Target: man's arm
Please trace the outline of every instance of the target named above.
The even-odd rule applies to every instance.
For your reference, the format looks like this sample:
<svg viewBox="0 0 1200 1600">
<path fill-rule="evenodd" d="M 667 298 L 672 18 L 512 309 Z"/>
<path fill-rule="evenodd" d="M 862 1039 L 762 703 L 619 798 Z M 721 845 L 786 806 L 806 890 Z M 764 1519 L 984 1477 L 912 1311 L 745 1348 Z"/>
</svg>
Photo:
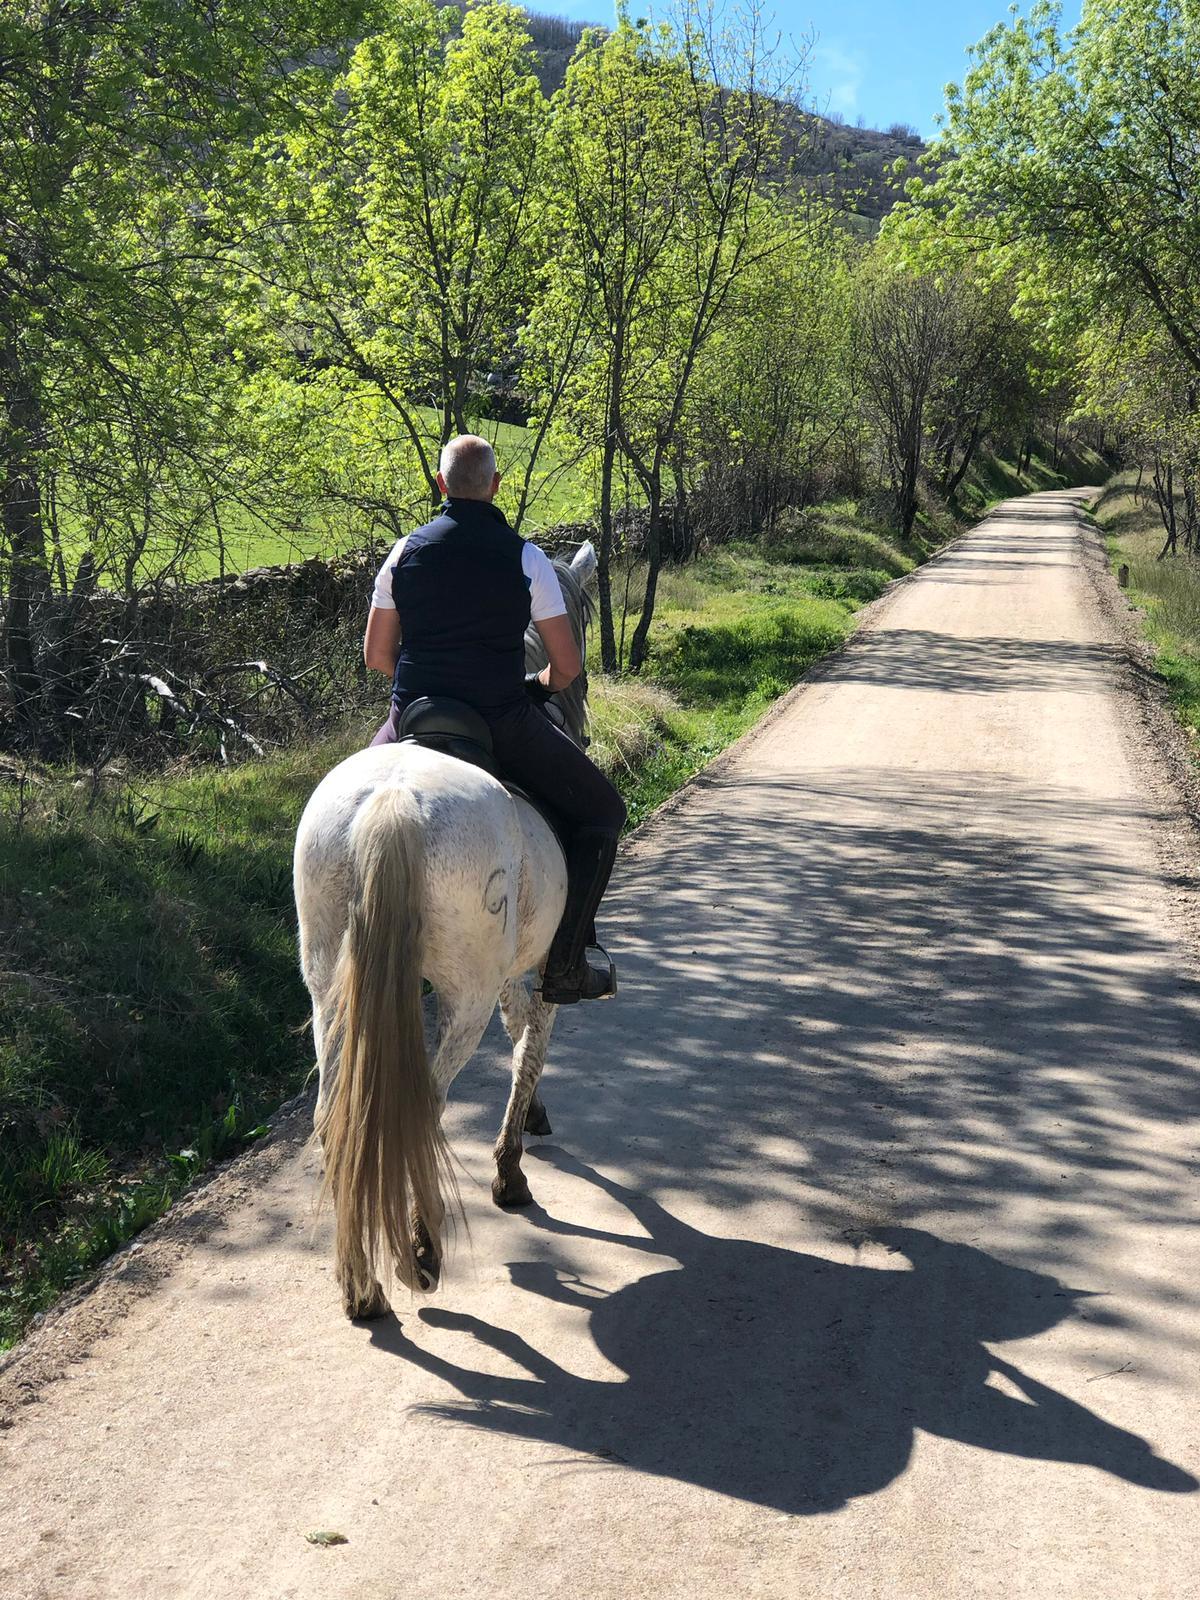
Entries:
<svg viewBox="0 0 1200 1600">
<path fill-rule="evenodd" d="M 548 664 L 539 675 L 540 681 L 553 692 L 565 689 L 577 678 L 582 670 L 580 655 L 567 616 L 561 615 L 534 622 L 548 657 Z"/>
<path fill-rule="evenodd" d="M 393 676 L 400 648 L 401 636 L 399 618 L 397 610 L 371 606 L 363 644 L 364 661 L 368 669 L 379 671 L 389 677 Z"/>
</svg>

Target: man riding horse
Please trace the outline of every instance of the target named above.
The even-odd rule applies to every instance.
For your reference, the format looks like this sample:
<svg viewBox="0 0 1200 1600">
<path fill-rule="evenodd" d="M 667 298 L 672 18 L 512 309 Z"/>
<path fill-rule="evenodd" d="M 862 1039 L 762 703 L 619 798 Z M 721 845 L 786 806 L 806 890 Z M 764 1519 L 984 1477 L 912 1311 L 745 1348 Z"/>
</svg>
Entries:
<svg viewBox="0 0 1200 1600">
<path fill-rule="evenodd" d="M 556 1006 L 615 993 L 613 965 L 589 962 L 588 948 L 595 949 L 594 917 L 608 882 L 627 809 L 614 786 L 541 709 L 552 695 L 568 687 L 584 670 L 556 573 L 544 552 L 515 532 L 493 502 L 500 483 L 492 446 L 482 438 L 465 434 L 450 441 L 441 451 L 437 484 L 445 498 L 439 515 L 395 544 L 377 576 L 364 641 L 365 665 L 392 678 L 392 711 L 372 744 L 387 744 L 400 737 L 402 715 L 418 699 L 437 695 L 465 702 L 486 720 L 500 772 L 549 808 L 565 840 L 568 885 L 565 909 L 546 961 L 541 990 L 543 1001 Z M 539 674 L 525 674 L 524 637 L 531 620 L 544 646 L 549 663 Z"/>
</svg>

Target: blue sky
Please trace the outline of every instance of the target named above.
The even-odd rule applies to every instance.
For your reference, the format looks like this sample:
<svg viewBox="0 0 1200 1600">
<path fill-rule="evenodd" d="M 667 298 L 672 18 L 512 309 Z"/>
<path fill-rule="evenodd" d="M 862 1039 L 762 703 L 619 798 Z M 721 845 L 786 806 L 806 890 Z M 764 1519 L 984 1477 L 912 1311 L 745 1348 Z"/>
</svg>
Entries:
<svg viewBox="0 0 1200 1600">
<path fill-rule="evenodd" d="M 840 112 L 851 124 L 861 115 L 869 127 L 885 127 L 898 121 L 911 124 L 927 137 L 935 131 L 935 117 L 943 108 L 945 83 L 962 79 L 968 67 L 966 49 L 1009 13 L 1006 0 L 830 0 L 762 0 L 767 10 L 774 12 L 777 31 L 796 41 L 815 34 L 808 75 L 810 99 L 819 111 Z M 611 0 L 527 0 L 528 9 L 602 23 L 611 22 L 615 8 Z M 1063 0 L 1064 23 L 1069 27 L 1078 20 L 1082 0 Z M 646 14 L 664 8 L 646 0 Z M 637 0 L 631 0 L 631 11 L 640 15 Z"/>
</svg>

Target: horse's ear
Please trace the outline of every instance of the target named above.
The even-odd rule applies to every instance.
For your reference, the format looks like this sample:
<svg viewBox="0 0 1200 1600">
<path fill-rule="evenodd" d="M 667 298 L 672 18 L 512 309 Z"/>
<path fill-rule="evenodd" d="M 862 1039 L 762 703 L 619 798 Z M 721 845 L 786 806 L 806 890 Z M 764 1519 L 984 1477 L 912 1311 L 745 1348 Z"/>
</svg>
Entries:
<svg viewBox="0 0 1200 1600">
<path fill-rule="evenodd" d="M 570 565 L 572 570 L 582 587 L 587 587 L 595 577 L 597 565 L 597 559 L 594 545 L 589 541 L 585 541 L 573 557 Z"/>
</svg>

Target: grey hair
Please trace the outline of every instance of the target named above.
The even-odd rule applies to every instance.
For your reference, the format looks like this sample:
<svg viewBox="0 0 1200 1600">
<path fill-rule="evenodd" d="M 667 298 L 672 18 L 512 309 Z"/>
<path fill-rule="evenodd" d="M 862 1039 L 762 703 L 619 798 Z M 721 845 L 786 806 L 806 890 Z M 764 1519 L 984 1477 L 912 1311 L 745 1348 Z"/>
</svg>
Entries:
<svg viewBox="0 0 1200 1600">
<path fill-rule="evenodd" d="M 483 438 L 469 434 L 459 436 L 447 442 L 440 451 L 439 468 L 450 495 L 482 499 L 489 497 L 496 470 L 496 461 L 492 445 Z"/>
</svg>

